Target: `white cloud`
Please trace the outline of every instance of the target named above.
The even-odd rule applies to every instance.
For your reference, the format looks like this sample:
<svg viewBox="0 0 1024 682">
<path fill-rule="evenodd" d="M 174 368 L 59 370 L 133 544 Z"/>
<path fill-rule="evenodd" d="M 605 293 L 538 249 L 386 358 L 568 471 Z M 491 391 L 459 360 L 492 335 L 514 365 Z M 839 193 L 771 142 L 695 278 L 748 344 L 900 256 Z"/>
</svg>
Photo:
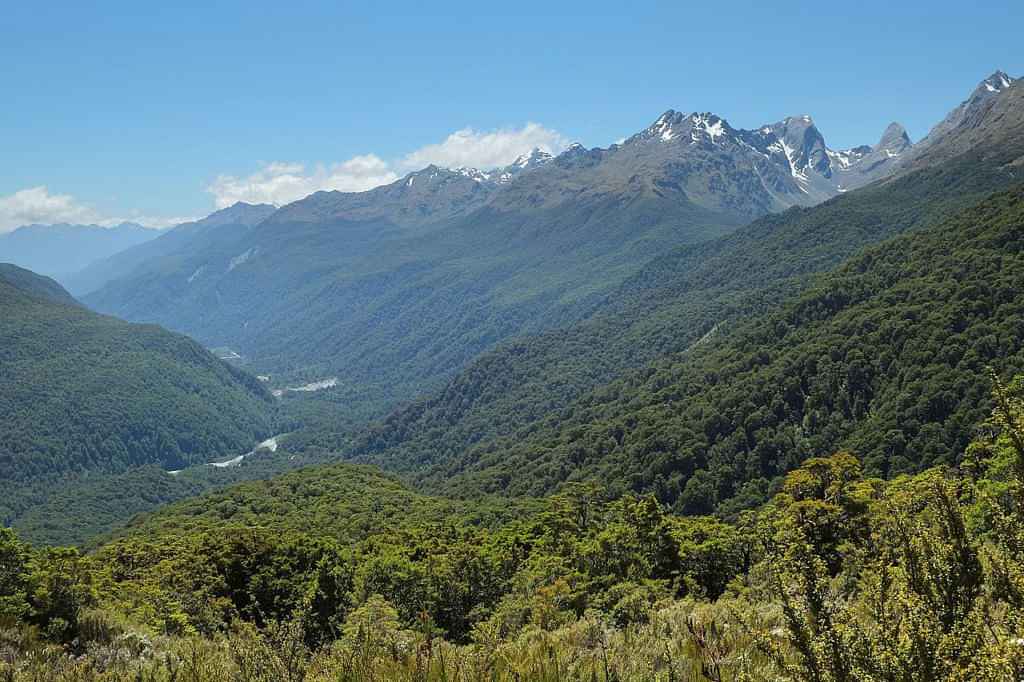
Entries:
<svg viewBox="0 0 1024 682">
<path fill-rule="evenodd" d="M 18 191 L 11 195 L 0 197 L 0 232 L 6 232 L 22 225 L 34 223 L 85 223 L 96 222 L 102 218 L 95 210 L 78 202 L 71 195 L 51 194 L 45 186 L 38 186 Z"/>
<path fill-rule="evenodd" d="M 286 162 L 265 163 L 257 172 L 247 176 L 219 175 L 206 189 L 214 198 L 216 208 L 224 208 L 237 202 L 286 204 L 322 190 L 363 191 L 396 181 L 401 174 L 433 164 L 445 167 L 465 166 L 486 169 L 510 164 L 518 157 L 537 148 L 552 154 L 562 151 L 569 141 L 559 133 L 536 123 L 528 123 L 520 128 L 505 128 L 487 132 L 466 128 L 453 133 L 440 143 L 425 146 L 391 163 L 373 154 L 362 155 L 329 166 L 319 165 L 308 169 L 304 163 Z"/>
<path fill-rule="evenodd" d="M 550 154 L 560 153 L 570 142 L 556 131 L 532 122 L 521 128 L 505 128 L 487 132 L 477 131 L 468 127 L 452 133 L 441 143 L 428 145 L 408 154 L 398 164 L 405 169 L 414 170 L 432 164 L 444 167 L 457 167 L 464 166 L 485 169 L 508 165 L 521 155 L 527 154 L 537 147 Z"/>
<path fill-rule="evenodd" d="M 196 219 L 185 217 L 152 216 L 134 212 L 126 217 L 110 217 L 67 194 L 51 194 L 46 186 L 38 186 L 21 190 L 7 196 L 0 196 L 0 233 L 8 232 L 21 226 L 31 224 L 53 224 L 58 223 L 81 224 L 93 224 L 105 227 L 110 227 L 126 222 L 134 222 L 150 228 L 162 228 Z"/>
<path fill-rule="evenodd" d="M 380 158 L 370 153 L 328 166 L 319 165 L 307 172 L 304 164 L 276 162 L 266 164 L 257 172 L 245 177 L 219 175 L 207 189 L 214 196 L 216 208 L 223 208 L 240 201 L 251 203 L 270 203 L 281 205 L 300 199 L 314 192 L 322 190 L 363 191 L 397 180 L 399 176 Z"/>
<path fill-rule="evenodd" d="M 424 146 L 391 163 L 373 154 L 360 155 L 339 163 L 309 167 L 301 163 L 279 162 L 267 163 L 249 176 L 219 175 L 206 189 L 214 198 L 215 207 L 220 210 L 237 202 L 287 204 L 320 190 L 363 191 L 396 181 L 401 174 L 433 164 L 446 167 L 471 167 L 488 169 L 512 163 L 516 158 L 537 148 L 555 155 L 567 146 L 568 140 L 556 131 L 532 122 L 518 128 L 513 127 L 481 132 L 469 127 L 453 132 L 441 142 Z M 111 226 L 128 221 L 159 229 L 196 219 L 192 217 L 153 216 L 137 211 L 115 217 L 105 214 L 67 194 L 51 193 L 45 185 L 20 190 L 9 196 L 0 196 L 0 234 L 30 223 L 84 223 Z"/>
</svg>

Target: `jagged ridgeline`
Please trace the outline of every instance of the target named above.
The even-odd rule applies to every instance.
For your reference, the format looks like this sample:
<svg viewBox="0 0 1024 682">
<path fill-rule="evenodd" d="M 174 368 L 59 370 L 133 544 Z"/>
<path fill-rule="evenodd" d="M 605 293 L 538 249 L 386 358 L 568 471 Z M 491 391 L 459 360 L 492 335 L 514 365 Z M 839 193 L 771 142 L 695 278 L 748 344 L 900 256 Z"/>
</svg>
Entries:
<svg viewBox="0 0 1024 682">
<path fill-rule="evenodd" d="M 272 399 L 257 379 L 218 360 L 192 340 L 151 325 L 135 325 L 88 311 L 52 280 L 5 263 L 0 266 L 0 458 L 0 518 L 8 525 L 30 506 L 44 502 L 60 485 L 151 463 L 172 469 L 247 450 L 271 431 Z"/>
</svg>

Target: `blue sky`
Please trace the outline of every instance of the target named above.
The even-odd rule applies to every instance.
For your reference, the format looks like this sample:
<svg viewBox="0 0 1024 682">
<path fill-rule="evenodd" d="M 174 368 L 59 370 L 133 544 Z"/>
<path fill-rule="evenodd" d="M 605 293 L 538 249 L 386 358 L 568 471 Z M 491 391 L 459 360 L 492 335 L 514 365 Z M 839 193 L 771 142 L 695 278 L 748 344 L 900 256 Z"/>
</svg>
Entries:
<svg viewBox="0 0 1024 682">
<path fill-rule="evenodd" d="M 556 148 L 571 140 L 602 147 L 647 126 L 665 109 L 715 111 L 737 127 L 752 127 L 793 114 L 810 113 L 834 149 L 875 142 L 888 122 L 898 119 L 916 140 L 996 67 L 1024 76 L 1024 2 L 874 2 L 834 3 L 602 2 L 291 2 L 142 3 L 138 2 L 47 3 L 45 9 L 10 2 L 0 17 L 0 61 L 4 66 L 6 100 L 0 114 L 0 231 L 25 218 L 114 220 L 127 217 L 157 222 L 202 215 L 236 198 L 284 200 L 324 185 L 359 190 L 429 161 L 495 163 L 532 142 Z"/>
</svg>

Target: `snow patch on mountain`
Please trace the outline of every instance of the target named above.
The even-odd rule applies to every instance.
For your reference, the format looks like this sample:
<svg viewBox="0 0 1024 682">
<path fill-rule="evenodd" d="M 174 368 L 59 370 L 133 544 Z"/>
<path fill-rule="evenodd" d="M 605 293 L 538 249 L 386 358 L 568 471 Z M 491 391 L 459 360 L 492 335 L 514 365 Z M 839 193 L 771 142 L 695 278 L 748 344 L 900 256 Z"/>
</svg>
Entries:
<svg viewBox="0 0 1024 682">
<path fill-rule="evenodd" d="M 725 136 L 726 134 L 722 119 L 712 114 L 693 114 L 691 117 L 692 126 L 691 133 L 691 141 L 695 143 L 705 136 L 713 143 L 719 138 Z"/>
</svg>

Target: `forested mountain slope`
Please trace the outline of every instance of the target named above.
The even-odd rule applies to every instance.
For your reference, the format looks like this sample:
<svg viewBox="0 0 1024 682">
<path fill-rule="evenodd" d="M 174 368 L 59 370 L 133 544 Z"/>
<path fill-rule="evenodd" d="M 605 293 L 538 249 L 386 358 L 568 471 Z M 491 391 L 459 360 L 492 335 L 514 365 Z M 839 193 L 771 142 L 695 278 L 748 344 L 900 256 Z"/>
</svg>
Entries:
<svg viewBox="0 0 1024 682">
<path fill-rule="evenodd" d="M 9 288 L 8 295 L 15 295 L 9 289 L 16 289 L 19 294 L 27 299 L 33 299 L 37 301 L 77 306 L 78 302 L 58 283 L 49 277 L 44 276 L 10 263 L 0 263 L 0 282 Z"/>
<path fill-rule="evenodd" d="M 434 468 L 425 479 L 436 488 L 453 492 L 504 491 L 510 494 L 542 494 L 570 480 L 599 479 L 616 491 L 646 490 L 683 512 L 729 511 L 762 501 L 782 474 L 810 456 L 846 447 L 862 457 L 869 472 L 888 475 L 954 461 L 969 439 L 972 427 L 989 408 L 984 371 L 989 363 L 1003 373 L 1024 368 L 1024 300 L 1024 188 L 995 195 L 932 228 L 908 234 L 871 249 L 819 280 L 780 310 L 751 320 L 724 340 L 682 356 L 667 358 L 632 376 L 595 391 L 555 412 L 522 434 L 477 446 Z"/>
<path fill-rule="evenodd" d="M 25 540 L 37 546 L 73 545 L 78 546 L 94 545 L 97 541 L 141 514 L 153 512 L 157 508 L 247 481 L 264 480 L 313 464 L 323 464 L 323 458 L 290 451 L 286 445 L 280 445 L 274 451 L 264 450 L 237 461 L 237 457 L 249 449 L 218 453 L 214 463 L 195 464 L 171 473 L 159 464 L 149 464 L 133 467 L 120 472 L 70 478 L 61 485 L 51 487 L 42 501 L 37 501 L 12 520 L 11 527 Z M 229 467 L 222 464 L 235 461 Z"/>
<path fill-rule="evenodd" d="M 461 501 L 423 495 L 411 490 L 396 477 L 369 466 L 338 463 L 288 472 L 268 480 L 243 482 L 223 490 L 168 505 L 148 515 L 141 516 L 117 532 L 114 537 L 143 537 L 167 534 L 189 534 L 232 527 L 271 529 L 281 533 L 309 533 L 340 540 L 357 540 L 404 524 L 413 519 L 419 524 L 432 525 L 458 516 L 486 525 L 495 520 L 507 521 L 539 508 L 539 504 L 529 500 L 495 500 L 495 505 L 473 505 Z"/>
<path fill-rule="evenodd" d="M 0 485 L 6 492 L 0 503 L 0 518 L 7 525 L 31 505 L 43 501 L 63 481 L 116 472 L 153 462 L 171 469 L 246 450 L 271 430 L 272 399 L 256 379 L 218 360 L 193 341 L 155 326 L 134 325 L 94 313 L 79 305 L 54 282 L 9 265 L 0 269 L 0 399 Z"/>
<path fill-rule="evenodd" d="M 739 321 L 771 309 L 805 288 L 815 275 L 838 265 L 864 247 L 903 232 L 926 227 L 1023 177 L 1014 161 L 1024 155 L 1024 130 L 1012 117 L 997 113 L 993 119 L 971 119 L 988 131 L 969 152 L 844 195 L 820 205 L 767 216 L 723 238 L 675 251 L 652 261 L 603 300 L 593 314 L 578 324 L 511 342 L 481 356 L 442 389 L 401 410 L 353 440 L 325 429 L 305 435 L 311 445 L 344 449 L 348 456 L 411 472 L 459 456 L 466 447 L 509 434 L 561 408 L 582 393 L 666 354 L 683 352 L 701 340 L 714 341 Z M 1001 97 L 1000 111 L 1024 111 L 1019 83 Z M 959 128 L 946 129 L 946 140 L 961 140 Z M 940 153 L 944 145 L 937 141 L 932 149 Z"/>
</svg>

